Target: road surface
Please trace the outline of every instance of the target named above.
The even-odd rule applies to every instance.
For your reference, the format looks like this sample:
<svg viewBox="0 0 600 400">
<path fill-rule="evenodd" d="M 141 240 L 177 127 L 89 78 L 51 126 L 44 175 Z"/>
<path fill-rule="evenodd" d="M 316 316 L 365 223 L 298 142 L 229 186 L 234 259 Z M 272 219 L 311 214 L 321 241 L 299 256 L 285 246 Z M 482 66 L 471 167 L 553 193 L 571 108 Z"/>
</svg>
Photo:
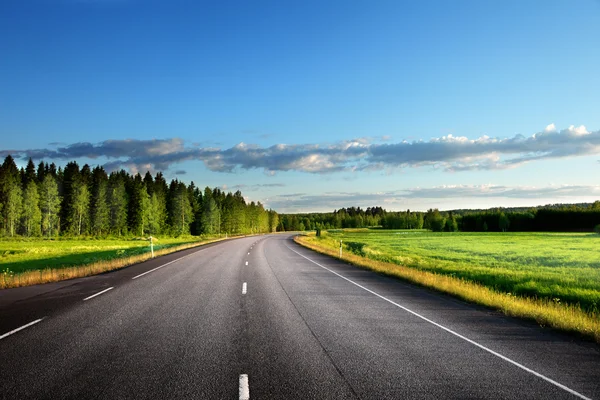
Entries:
<svg viewBox="0 0 600 400">
<path fill-rule="evenodd" d="M 41 286 L 0 291 L 0 399 L 169 399 L 427 399 L 452 398 L 461 399 L 555 399 L 600 398 L 600 346 L 545 329 L 431 291 L 355 268 L 298 246 L 289 235 L 271 235 L 233 240 L 173 254 L 107 274 Z"/>
</svg>

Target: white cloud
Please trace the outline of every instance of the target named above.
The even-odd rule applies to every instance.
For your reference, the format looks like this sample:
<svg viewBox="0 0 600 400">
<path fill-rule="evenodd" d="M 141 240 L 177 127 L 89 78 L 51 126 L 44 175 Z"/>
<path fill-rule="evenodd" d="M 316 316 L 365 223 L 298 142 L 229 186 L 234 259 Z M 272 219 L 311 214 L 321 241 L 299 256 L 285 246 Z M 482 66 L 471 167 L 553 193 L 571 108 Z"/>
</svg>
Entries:
<svg viewBox="0 0 600 400">
<path fill-rule="evenodd" d="M 580 125 L 579 127 L 575 127 L 574 125 L 571 125 L 568 129 L 569 132 L 576 136 L 585 135 L 589 134 L 589 133 L 584 125 Z"/>
<path fill-rule="evenodd" d="M 209 170 L 220 172 L 233 172 L 237 170 L 261 169 L 268 175 L 273 175 L 277 172 L 294 171 L 319 174 L 347 171 L 394 171 L 399 169 L 427 167 L 454 172 L 473 170 L 499 170 L 517 167 L 524 163 L 547 159 L 555 159 L 600 154 L 600 131 L 590 132 L 582 125 L 578 127 L 573 126 L 558 132 L 552 123 L 543 130 L 528 137 L 520 135 L 507 138 L 493 138 L 485 135 L 471 140 L 465 136 L 448 135 L 426 141 L 402 141 L 395 143 L 384 143 L 376 137 L 367 137 L 326 144 L 276 144 L 267 148 L 242 142 L 228 149 L 187 145 L 179 138 L 144 140 L 108 140 L 98 143 L 76 143 L 52 149 L 40 149 L 0 151 L 0 155 L 11 154 L 25 158 L 46 159 L 109 158 L 108 165 L 116 167 L 127 166 L 132 171 L 142 171 L 147 168 L 155 170 L 166 170 L 172 165 L 191 160 L 202 161 Z"/>
</svg>

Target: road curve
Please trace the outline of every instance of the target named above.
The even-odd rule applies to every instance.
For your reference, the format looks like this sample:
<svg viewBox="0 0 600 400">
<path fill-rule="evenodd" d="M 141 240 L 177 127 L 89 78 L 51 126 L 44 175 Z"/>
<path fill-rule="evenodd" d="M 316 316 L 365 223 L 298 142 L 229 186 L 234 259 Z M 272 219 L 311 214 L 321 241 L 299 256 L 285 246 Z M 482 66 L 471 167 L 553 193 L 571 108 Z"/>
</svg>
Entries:
<svg viewBox="0 0 600 400">
<path fill-rule="evenodd" d="M 432 398 L 565 399 L 600 398 L 600 346 L 553 332 L 444 295 L 368 272 L 300 247 L 285 234 L 239 239 L 178 253 L 107 274 L 49 285 L 0 291 L 0 399 L 124 399 L 128 398 L 243 399 L 421 399 Z"/>
</svg>

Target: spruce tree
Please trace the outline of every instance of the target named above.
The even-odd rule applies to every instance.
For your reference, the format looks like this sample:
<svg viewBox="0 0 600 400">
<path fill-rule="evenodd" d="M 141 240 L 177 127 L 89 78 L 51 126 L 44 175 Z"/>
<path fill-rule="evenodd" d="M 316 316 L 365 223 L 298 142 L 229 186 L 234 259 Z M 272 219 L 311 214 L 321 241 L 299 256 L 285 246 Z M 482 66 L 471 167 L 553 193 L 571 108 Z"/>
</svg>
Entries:
<svg viewBox="0 0 600 400">
<path fill-rule="evenodd" d="M 36 169 L 35 165 L 30 157 L 29 160 L 25 169 L 24 174 L 23 184 L 23 188 L 25 188 L 28 183 L 31 182 L 35 182 L 37 178 Z"/>
<path fill-rule="evenodd" d="M 73 234 L 77 233 L 77 217 L 74 208 L 74 189 L 77 185 L 80 179 L 80 169 L 77 163 L 73 161 L 68 163 L 62 171 L 59 166 L 59 190 L 61 194 L 60 221 L 62 231 L 68 234 Z"/>
</svg>

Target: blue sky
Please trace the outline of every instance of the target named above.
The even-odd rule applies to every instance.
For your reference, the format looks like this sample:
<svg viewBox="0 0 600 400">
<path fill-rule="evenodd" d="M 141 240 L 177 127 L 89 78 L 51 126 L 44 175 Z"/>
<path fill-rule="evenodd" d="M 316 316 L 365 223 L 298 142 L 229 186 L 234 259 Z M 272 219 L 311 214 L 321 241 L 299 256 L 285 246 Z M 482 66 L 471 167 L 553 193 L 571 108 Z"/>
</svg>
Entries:
<svg viewBox="0 0 600 400">
<path fill-rule="evenodd" d="M 205 186 L 240 189 L 249 200 L 257 200 L 280 212 L 328 211 L 345 206 L 382 206 L 390 210 L 508 206 L 587 201 L 600 199 L 600 187 L 595 179 L 600 163 L 600 35 L 596 26 L 600 16 L 600 1 L 250 1 L 116 0 L 1 0 L 0 13 L 0 155 L 12 154 L 22 166 L 30 158 L 64 164 L 69 160 L 137 172 L 164 170 L 166 176 Z"/>
</svg>

